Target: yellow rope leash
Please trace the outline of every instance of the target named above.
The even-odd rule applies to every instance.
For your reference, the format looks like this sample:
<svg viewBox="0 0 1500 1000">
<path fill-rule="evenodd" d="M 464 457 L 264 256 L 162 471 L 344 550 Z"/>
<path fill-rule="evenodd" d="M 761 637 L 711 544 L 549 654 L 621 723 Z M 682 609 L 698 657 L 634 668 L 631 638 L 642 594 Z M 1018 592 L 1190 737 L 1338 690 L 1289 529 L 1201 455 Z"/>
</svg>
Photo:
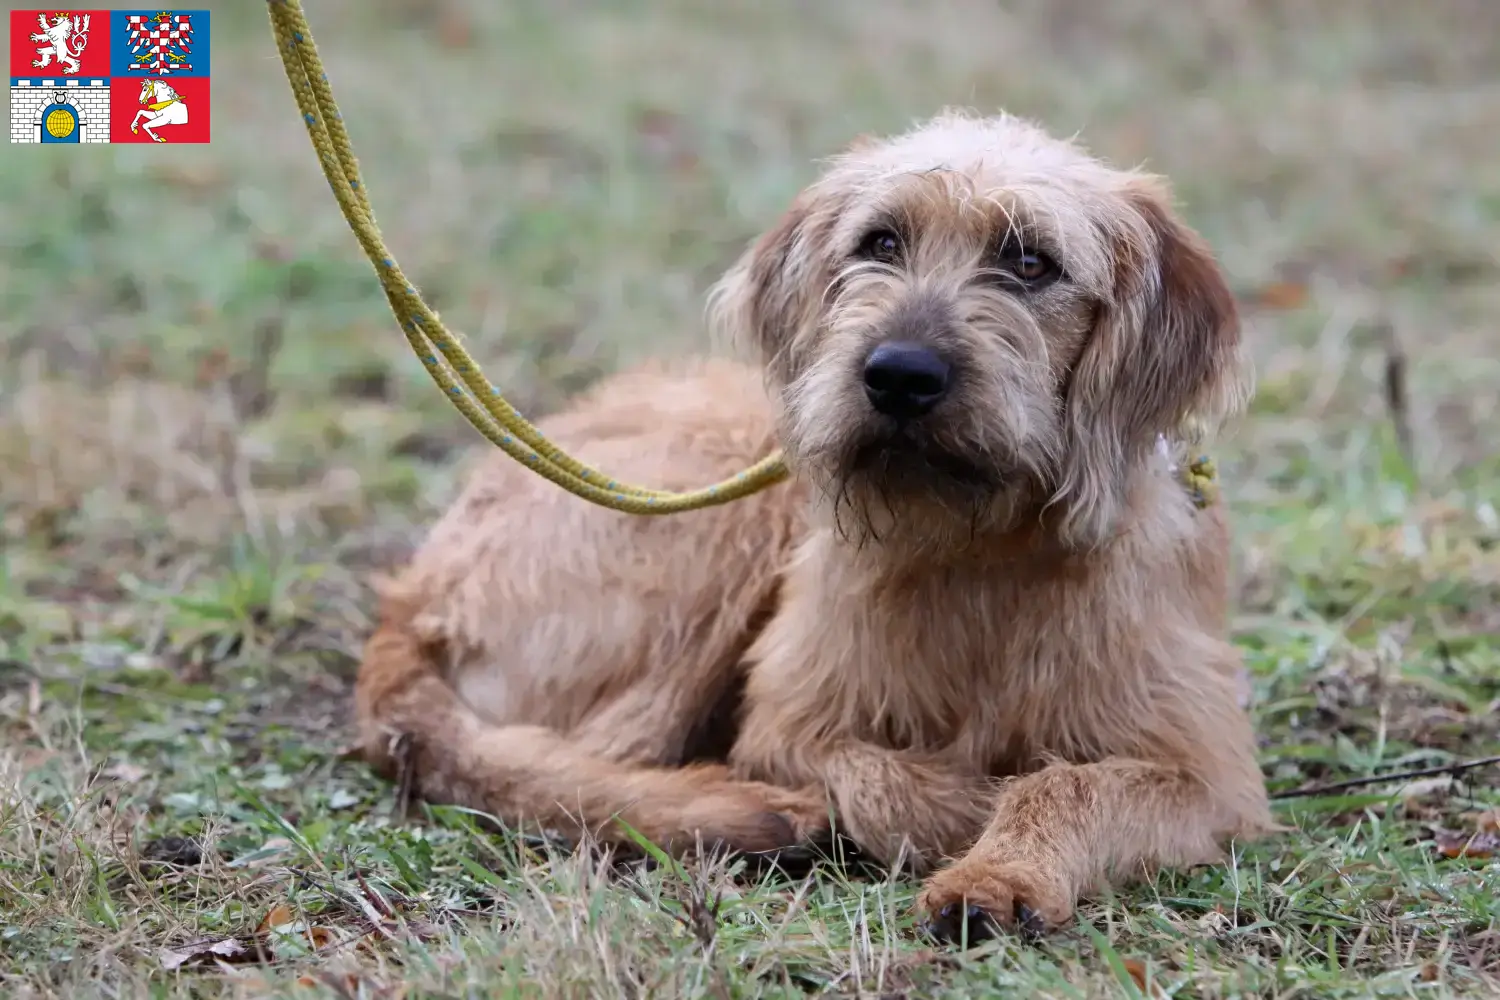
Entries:
<svg viewBox="0 0 1500 1000">
<path fill-rule="evenodd" d="M 477 364 L 405 277 L 381 238 L 336 102 L 299 0 L 267 0 L 271 23 L 289 83 L 327 179 L 345 217 L 376 272 L 392 310 L 411 347 L 445 395 L 479 432 L 510 456 L 574 495 L 611 509 L 634 514 L 670 514 L 726 503 L 759 491 L 784 479 L 789 475 L 779 452 L 774 452 L 735 477 L 705 488 L 683 493 L 659 491 L 619 482 L 560 451 L 502 397 L 499 389 L 487 381 Z"/>
</svg>

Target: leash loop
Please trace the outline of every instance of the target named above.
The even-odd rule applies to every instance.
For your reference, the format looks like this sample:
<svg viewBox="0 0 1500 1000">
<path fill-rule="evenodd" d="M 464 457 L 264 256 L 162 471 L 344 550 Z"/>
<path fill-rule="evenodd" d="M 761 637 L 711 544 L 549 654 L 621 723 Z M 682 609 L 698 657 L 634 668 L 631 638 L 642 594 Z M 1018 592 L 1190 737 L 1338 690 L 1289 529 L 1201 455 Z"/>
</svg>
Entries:
<svg viewBox="0 0 1500 1000">
<path fill-rule="evenodd" d="M 488 381 L 476 362 L 407 279 L 381 237 L 352 148 L 300 0 L 267 0 L 271 24 L 287 79 L 328 183 L 347 221 L 375 271 L 393 313 L 414 353 L 447 398 L 480 433 L 512 458 L 576 496 L 612 510 L 634 514 L 657 515 L 688 511 L 731 502 L 785 480 L 789 473 L 778 450 L 736 476 L 701 489 L 680 493 L 656 490 L 620 482 L 564 453 L 506 401 L 499 389 Z"/>
</svg>

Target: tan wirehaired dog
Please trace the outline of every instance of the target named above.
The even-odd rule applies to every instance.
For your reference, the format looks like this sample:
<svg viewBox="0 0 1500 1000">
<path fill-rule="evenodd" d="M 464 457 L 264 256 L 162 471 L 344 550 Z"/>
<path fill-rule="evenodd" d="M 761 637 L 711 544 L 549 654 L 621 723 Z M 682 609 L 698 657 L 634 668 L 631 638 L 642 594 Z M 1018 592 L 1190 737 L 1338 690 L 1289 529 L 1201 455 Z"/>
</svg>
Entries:
<svg viewBox="0 0 1500 1000">
<path fill-rule="evenodd" d="M 830 820 L 877 858 L 930 873 L 918 906 L 937 932 L 957 934 L 968 921 L 1056 925 L 1108 878 L 1218 859 L 1227 840 L 1273 829 L 1227 634 L 1228 527 L 1220 506 L 1199 507 L 1172 467 L 1195 432 L 1235 413 L 1248 393 L 1234 301 L 1207 246 L 1176 217 L 1159 178 L 1113 169 L 1020 119 L 947 113 L 903 135 L 846 150 L 724 277 L 711 299 L 715 322 L 760 354 L 762 371 L 713 361 L 639 369 L 604 381 L 543 428 L 567 450 L 623 479 L 678 490 L 718 481 L 781 445 L 794 481 L 726 506 L 661 519 L 618 514 L 576 500 L 500 455 L 487 460 L 402 573 L 388 585 L 358 681 L 358 713 L 366 755 L 389 772 L 400 745 L 419 794 L 486 810 L 504 821 L 624 842 L 617 819 L 674 850 L 709 842 L 759 852 L 822 838 Z"/>
</svg>

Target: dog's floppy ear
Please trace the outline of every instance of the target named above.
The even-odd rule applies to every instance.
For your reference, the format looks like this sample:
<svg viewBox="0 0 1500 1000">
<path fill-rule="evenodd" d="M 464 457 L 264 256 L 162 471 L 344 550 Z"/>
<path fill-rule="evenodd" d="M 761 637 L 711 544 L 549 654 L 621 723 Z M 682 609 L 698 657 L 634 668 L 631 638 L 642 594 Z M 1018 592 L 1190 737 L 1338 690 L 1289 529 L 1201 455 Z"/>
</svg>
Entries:
<svg viewBox="0 0 1500 1000">
<path fill-rule="evenodd" d="M 737 348 L 752 350 L 770 374 L 786 381 L 790 376 L 790 347 L 819 304 L 814 297 L 821 292 L 823 266 L 815 248 L 814 215 L 810 198 L 805 192 L 791 205 L 774 227 L 759 236 L 716 284 L 709 295 L 709 317 L 716 334 L 730 340 Z"/>
<path fill-rule="evenodd" d="M 1156 178 L 1133 177 L 1122 192 L 1133 218 L 1110 234 L 1115 250 L 1115 284 L 1113 298 L 1100 308 L 1099 317 L 1069 381 L 1065 405 L 1069 451 L 1057 498 L 1064 507 L 1063 534 L 1076 544 L 1088 547 L 1108 539 L 1124 506 L 1129 474 L 1155 446 L 1158 435 L 1191 436 L 1196 429 L 1215 426 L 1242 406 L 1249 388 L 1240 356 L 1240 326 L 1234 298 L 1208 244 L 1174 215 L 1166 185 Z"/>
</svg>

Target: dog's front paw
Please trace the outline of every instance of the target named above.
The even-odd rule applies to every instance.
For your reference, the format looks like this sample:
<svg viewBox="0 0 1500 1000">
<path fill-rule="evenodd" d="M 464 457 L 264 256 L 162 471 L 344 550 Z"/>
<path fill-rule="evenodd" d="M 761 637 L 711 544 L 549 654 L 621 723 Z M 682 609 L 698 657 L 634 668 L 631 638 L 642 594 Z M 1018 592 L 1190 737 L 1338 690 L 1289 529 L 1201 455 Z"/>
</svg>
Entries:
<svg viewBox="0 0 1500 1000">
<path fill-rule="evenodd" d="M 1016 930 L 1034 939 L 1068 921 L 1074 913 L 1076 899 L 1065 882 L 1037 866 L 1018 862 L 997 864 L 963 861 L 928 878 L 915 906 L 922 927 L 928 934 L 942 941 L 975 943 L 993 936 L 998 929 Z"/>
</svg>

